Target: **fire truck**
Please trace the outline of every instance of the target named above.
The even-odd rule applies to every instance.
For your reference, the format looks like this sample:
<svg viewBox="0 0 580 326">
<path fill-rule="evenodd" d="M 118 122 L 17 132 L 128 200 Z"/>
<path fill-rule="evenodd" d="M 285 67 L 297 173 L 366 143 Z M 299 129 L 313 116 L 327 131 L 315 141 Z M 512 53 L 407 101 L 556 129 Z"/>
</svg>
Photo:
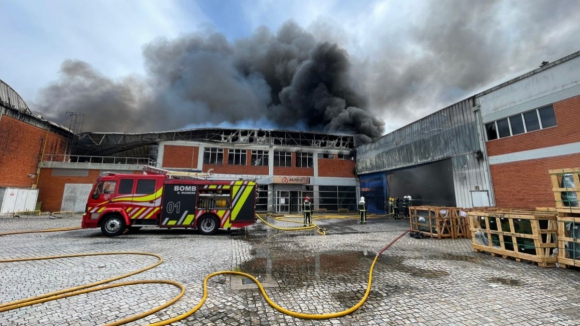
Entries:
<svg viewBox="0 0 580 326">
<path fill-rule="evenodd" d="M 220 229 L 242 228 L 256 222 L 255 208 L 257 192 L 256 180 L 209 180 L 210 175 L 201 173 L 173 171 L 149 167 L 144 167 L 144 174 L 128 174 L 106 173 L 97 179 L 89 196 L 82 222 L 82 228 L 100 228 L 105 236 L 117 236 L 127 232 L 134 232 L 145 226 L 164 228 L 193 228 L 206 235 L 214 234 Z"/>
</svg>

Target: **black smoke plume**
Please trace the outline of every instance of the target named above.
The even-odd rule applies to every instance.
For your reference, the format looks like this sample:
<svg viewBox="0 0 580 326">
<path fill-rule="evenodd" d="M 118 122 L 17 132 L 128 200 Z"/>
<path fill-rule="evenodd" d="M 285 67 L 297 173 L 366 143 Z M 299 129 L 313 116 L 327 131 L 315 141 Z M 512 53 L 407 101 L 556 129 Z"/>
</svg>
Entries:
<svg viewBox="0 0 580 326">
<path fill-rule="evenodd" d="M 369 112 L 367 100 L 358 89 L 352 77 L 348 54 L 336 44 L 316 40 L 314 36 L 290 21 L 275 34 L 264 28 L 259 28 L 251 37 L 230 43 L 222 34 L 211 31 L 192 34 L 172 40 L 158 39 L 144 46 L 144 60 L 147 73 L 145 77 L 130 77 L 120 80 L 114 80 L 100 74 L 82 61 L 65 61 L 62 65 L 60 79 L 42 90 L 39 103 L 40 109 L 52 119 L 64 125 L 68 125 L 67 111 L 81 112 L 85 114 L 84 131 L 104 131 L 137 132 L 181 129 L 187 126 L 219 124 L 226 121 L 232 124 L 267 121 L 280 128 L 297 129 L 355 134 L 360 144 L 380 136 L 384 130 L 384 123 Z"/>
</svg>

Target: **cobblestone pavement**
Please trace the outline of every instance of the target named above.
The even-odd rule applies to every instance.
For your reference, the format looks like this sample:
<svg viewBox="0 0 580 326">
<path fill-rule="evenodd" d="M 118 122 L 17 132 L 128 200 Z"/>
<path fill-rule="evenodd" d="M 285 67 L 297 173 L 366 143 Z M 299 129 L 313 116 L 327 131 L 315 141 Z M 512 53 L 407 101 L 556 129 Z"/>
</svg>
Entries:
<svg viewBox="0 0 580 326">
<path fill-rule="evenodd" d="M 416 239 L 406 236 L 382 255 L 376 264 L 370 296 L 360 309 L 344 317 L 326 320 L 305 320 L 285 315 L 270 307 L 253 285 L 236 277 L 216 276 L 208 282 L 209 295 L 205 304 L 198 312 L 175 325 L 519 325 L 580 325 L 580 272 L 576 270 L 541 267 L 473 252 L 469 240 L 446 240 Z M 336 312 L 350 308 L 360 300 L 366 288 L 369 269 L 376 253 L 409 227 L 407 222 L 371 217 L 366 225 L 357 224 L 357 219 L 315 219 L 316 223 L 327 230 L 327 236 L 320 236 L 314 231 L 278 232 L 259 222 L 247 229 L 206 236 L 187 230 L 143 229 L 137 233 L 111 238 L 103 237 L 98 229 L 48 233 L 0 236 L 0 259 L 95 252 L 140 251 L 160 254 L 164 259 L 163 264 L 151 270 L 119 281 L 167 279 L 183 283 L 187 288 L 187 294 L 171 307 L 131 324 L 140 325 L 176 316 L 195 306 L 202 297 L 202 280 L 207 274 L 221 270 L 240 270 L 271 282 L 265 290 L 273 301 L 292 311 L 315 314 Z M 0 313 L 0 325 L 99 325 L 133 315 L 168 301 L 180 292 L 176 287 L 159 284 L 145 284 L 110 289 Z M 0 303 L 101 280 L 139 269 L 156 263 L 154 256 L 118 255 L 0 264 Z M 79 226 L 81 221 L 77 218 L 50 219 L 46 217 L 0 218 L 0 232 Z M 289 226 L 293 223 L 269 220 L 273 223 Z"/>
</svg>

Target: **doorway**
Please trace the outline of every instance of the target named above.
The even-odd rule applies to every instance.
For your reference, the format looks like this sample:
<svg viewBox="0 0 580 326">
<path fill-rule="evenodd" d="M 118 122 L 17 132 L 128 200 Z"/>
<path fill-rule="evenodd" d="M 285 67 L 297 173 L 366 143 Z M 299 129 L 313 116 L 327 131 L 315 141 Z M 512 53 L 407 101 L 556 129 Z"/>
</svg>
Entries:
<svg viewBox="0 0 580 326">
<path fill-rule="evenodd" d="M 279 213 L 289 213 L 290 211 L 290 191 L 277 191 L 276 194 L 276 212 Z"/>
</svg>

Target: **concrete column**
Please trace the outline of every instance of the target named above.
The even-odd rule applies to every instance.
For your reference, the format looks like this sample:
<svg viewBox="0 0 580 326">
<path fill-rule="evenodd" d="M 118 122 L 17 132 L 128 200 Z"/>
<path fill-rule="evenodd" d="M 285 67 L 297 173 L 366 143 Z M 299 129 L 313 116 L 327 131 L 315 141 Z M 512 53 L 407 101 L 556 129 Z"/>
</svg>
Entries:
<svg viewBox="0 0 580 326">
<path fill-rule="evenodd" d="M 203 168 L 203 162 L 204 156 L 205 146 L 200 145 L 199 148 L 198 156 L 197 169 L 203 172 L 208 172 L 202 170 Z"/>
<path fill-rule="evenodd" d="M 158 145 L 158 149 L 156 167 L 158 168 L 162 168 L 163 164 L 163 160 L 164 152 L 165 142 L 160 142 Z"/>
<path fill-rule="evenodd" d="M 313 163 L 314 173 L 314 177 L 318 177 L 318 153 L 313 153 Z"/>
<path fill-rule="evenodd" d="M 271 148 L 268 152 L 269 172 L 269 176 L 273 177 L 274 173 L 274 150 L 272 149 Z"/>
<path fill-rule="evenodd" d="M 319 210 L 319 197 L 320 199 L 319 191 L 319 187 L 318 185 L 314 185 L 313 188 L 313 195 L 314 199 L 313 202 L 314 210 Z"/>
</svg>

